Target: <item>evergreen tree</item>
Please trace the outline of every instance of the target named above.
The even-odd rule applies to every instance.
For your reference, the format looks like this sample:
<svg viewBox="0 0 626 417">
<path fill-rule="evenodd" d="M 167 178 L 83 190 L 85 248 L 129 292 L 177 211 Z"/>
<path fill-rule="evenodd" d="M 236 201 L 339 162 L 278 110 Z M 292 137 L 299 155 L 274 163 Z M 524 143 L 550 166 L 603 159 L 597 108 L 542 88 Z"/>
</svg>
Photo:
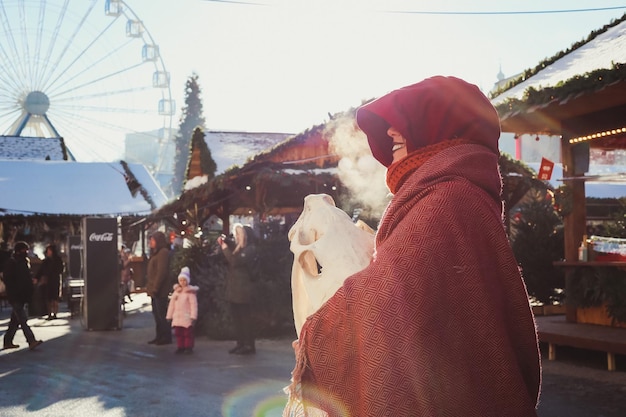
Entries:
<svg viewBox="0 0 626 417">
<path fill-rule="evenodd" d="M 191 139 L 193 132 L 196 127 L 204 127 L 205 121 L 203 114 L 203 105 L 200 97 L 201 91 L 198 82 L 198 75 L 194 73 L 186 82 L 185 95 L 185 105 L 182 109 L 182 113 L 180 119 L 178 132 L 174 140 L 175 144 L 174 171 L 171 186 L 172 191 L 174 195 L 179 195 L 182 190 L 186 168 L 189 159 L 190 145 Z"/>
<path fill-rule="evenodd" d="M 513 239 L 512 248 L 519 265 L 530 296 L 545 304 L 561 301 L 562 294 L 560 290 L 564 289 L 564 278 L 562 269 L 553 265 L 554 261 L 562 259 L 564 255 L 564 241 L 562 223 L 561 219 L 555 209 L 550 194 L 541 190 L 532 190 L 524 202 L 519 205 L 512 224 Z"/>
<path fill-rule="evenodd" d="M 505 209 L 505 222 L 514 254 L 522 272 L 528 293 L 536 301 L 547 304 L 561 301 L 563 296 L 564 278 L 562 269 L 554 266 L 552 262 L 563 259 L 564 253 L 564 242 L 562 220 L 554 206 L 555 202 L 551 188 L 547 183 L 536 178 L 534 171 L 521 162 L 502 152 L 499 162 L 500 169 L 503 179 L 502 195 Z"/>
<path fill-rule="evenodd" d="M 205 135 L 203 131 L 200 127 L 196 127 L 193 133 L 189 149 L 190 158 L 194 149 L 198 149 L 200 157 L 200 168 L 203 175 L 206 175 L 208 180 L 210 180 L 214 178 L 217 167 L 215 162 L 205 140 Z M 188 175 L 190 167 L 188 165 L 185 176 L 185 179 Z"/>
</svg>

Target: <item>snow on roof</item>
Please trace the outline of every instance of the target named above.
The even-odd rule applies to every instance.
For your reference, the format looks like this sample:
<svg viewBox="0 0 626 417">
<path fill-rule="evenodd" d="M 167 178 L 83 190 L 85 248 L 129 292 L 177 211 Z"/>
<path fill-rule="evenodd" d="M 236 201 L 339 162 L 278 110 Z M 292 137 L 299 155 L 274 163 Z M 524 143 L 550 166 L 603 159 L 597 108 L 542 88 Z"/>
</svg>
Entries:
<svg viewBox="0 0 626 417">
<path fill-rule="evenodd" d="M 62 161 L 33 161 L 1 160 L 0 165 L 0 215 L 13 214 L 32 215 L 36 214 L 95 215 L 137 215 L 150 213 L 152 208 L 140 191 L 132 195 L 126 183 L 125 173 L 121 163 L 102 163 L 92 162 L 86 163 Z M 129 169 L 143 187 L 158 208 L 167 202 L 167 198 L 152 176 L 142 164 L 128 164 Z"/>
<path fill-rule="evenodd" d="M 6 136 L 2 135 L 0 138 L 0 154 L 4 159 L 19 160 L 46 160 L 46 158 L 50 160 L 64 160 L 64 151 L 65 147 L 62 138 L 56 138 L 29 137 L 15 136 Z"/>
<path fill-rule="evenodd" d="M 235 165 L 240 166 L 244 165 L 248 159 L 261 152 L 269 149 L 293 135 L 290 133 L 270 133 L 248 132 L 210 131 L 205 131 L 205 140 L 217 167 L 216 174 L 220 174 Z"/>
<path fill-rule="evenodd" d="M 325 174 L 338 175 L 338 167 L 332 167 L 330 168 L 325 168 L 303 169 L 285 169 L 281 171 L 289 175 L 312 174 L 315 175 Z"/>
<path fill-rule="evenodd" d="M 598 69 L 611 69 L 613 63 L 626 63 L 626 21 L 623 21 L 585 44 L 564 56 L 526 80 L 491 100 L 495 106 L 510 98 L 523 99 L 525 91 L 531 87 L 537 90 L 541 90 L 547 87 L 554 87 L 559 83 Z"/>
</svg>

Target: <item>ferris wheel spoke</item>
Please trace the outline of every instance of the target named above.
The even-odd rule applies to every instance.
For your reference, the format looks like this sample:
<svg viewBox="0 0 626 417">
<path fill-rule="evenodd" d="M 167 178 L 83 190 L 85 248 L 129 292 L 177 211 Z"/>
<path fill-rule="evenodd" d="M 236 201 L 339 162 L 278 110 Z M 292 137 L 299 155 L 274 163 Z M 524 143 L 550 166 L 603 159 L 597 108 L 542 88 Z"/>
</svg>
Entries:
<svg viewBox="0 0 626 417">
<path fill-rule="evenodd" d="M 113 107 L 90 106 L 82 105 L 65 105 L 63 106 L 59 106 L 59 108 L 68 111 L 79 111 L 82 113 L 95 113 L 99 112 L 104 113 L 110 113 L 133 114 L 149 114 L 154 113 L 154 109 L 143 109 L 133 108 Z"/>
<path fill-rule="evenodd" d="M 63 26 L 63 21 L 69 4 L 69 0 L 65 0 L 64 4 L 57 18 L 51 38 L 52 39 L 58 39 L 60 31 Z M 45 79 L 49 79 L 52 74 L 50 74 L 54 71 L 55 65 L 49 65 L 46 69 L 42 64 L 42 72 L 37 79 L 38 83 L 35 87 L 39 90 L 44 90 Z M 50 63 L 52 54 L 55 44 L 54 42 L 48 42 L 48 46 L 47 50 L 46 55 L 43 61 L 45 63 Z"/>
<path fill-rule="evenodd" d="M 5 88 L 0 87 L 0 93 L 5 92 L 12 90 L 18 90 L 23 87 L 15 81 L 15 77 L 11 76 L 12 73 L 9 68 L 0 66 L 0 82 Z M 0 47 L 0 56 L 2 51 L 1 46 Z M 0 60 L 3 59 L 1 56 Z"/>
<path fill-rule="evenodd" d="M 19 58 L 21 55 L 18 50 L 16 42 L 8 16 L 3 2 L 0 1 L 0 5 L 2 9 L 2 13 L 0 14 L 0 18 L 5 35 L 9 44 L 9 48 L 12 49 L 12 54 L 4 53 L 5 57 L 14 69 L 14 74 L 20 78 L 27 76 L 25 75 L 23 63 Z M 0 44 L 0 48 L 4 51 L 4 47 Z M 25 86 L 23 78 L 22 82 L 22 86 Z M 14 59 L 9 58 L 14 56 Z"/>
<path fill-rule="evenodd" d="M 14 64 L 13 60 L 9 58 L 9 55 L 5 49 L 3 44 L 0 42 L 0 61 L 9 65 L 0 66 L 0 70 L 2 70 L 2 75 L 6 75 L 8 77 L 12 80 L 16 77 L 14 75 L 18 73 L 17 69 Z M 13 75 L 11 78 L 11 73 Z M 10 65 L 10 68 L 7 66 Z"/>
<path fill-rule="evenodd" d="M 10 111 L 8 111 L 0 114 L 0 121 L 5 120 L 10 123 L 15 122 L 13 121 L 17 120 L 17 116 L 19 116 L 19 112 L 14 110 Z M 12 124 L 8 124 L 2 133 L 2 135 L 5 135 L 10 134 L 10 131 Z"/>
<path fill-rule="evenodd" d="M 67 116 L 60 114 L 55 116 L 61 123 L 61 125 L 75 132 L 71 137 L 66 139 L 66 144 L 73 154 L 78 150 L 73 146 L 77 143 L 84 143 L 85 146 L 80 147 L 78 151 L 87 153 L 96 159 L 102 161 L 107 159 L 101 152 L 94 151 L 94 139 L 98 146 L 103 148 L 110 153 L 118 153 L 118 144 L 106 138 L 108 137 L 100 132 L 104 129 L 98 129 L 104 127 L 106 131 L 111 131 L 110 127 L 105 124 L 96 124 L 90 123 L 88 127 L 82 121 L 77 123 L 75 119 L 71 115 Z"/>
<path fill-rule="evenodd" d="M 39 11 L 37 29 L 37 33 L 35 45 L 34 60 L 37 63 L 43 62 L 40 59 L 42 42 L 44 38 L 43 30 L 45 26 L 46 2 L 42 0 L 40 3 L 40 7 Z M 37 81 L 39 80 L 40 74 L 41 65 L 34 65 L 34 81 Z M 33 85 L 38 85 L 34 82 L 33 82 Z"/>
<path fill-rule="evenodd" d="M 29 82 L 31 85 L 33 80 L 32 70 L 33 64 L 32 66 L 29 44 L 28 33 L 28 29 L 26 25 L 27 17 L 26 18 L 25 4 L 24 2 L 20 2 L 19 12 L 20 16 L 20 24 L 22 39 L 22 47 L 24 50 L 23 52 L 25 68 L 25 72 Z"/>
<path fill-rule="evenodd" d="M 81 100 L 87 100 L 102 97 L 125 96 L 129 96 L 133 93 L 136 93 L 153 89 L 155 87 L 149 86 L 143 86 L 141 87 L 136 87 L 127 89 L 111 91 L 75 96 L 64 97 L 62 98 L 53 97 L 55 102 L 56 103 L 77 102 Z"/>
<path fill-rule="evenodd" d="M 70 47 L 74 42 L 80 32 L 84 26 L 87 19 L 94 9 L 96 2 L 92 0 L 90 7 L 86 10 L 80 21 L 77 25 L 74 31 L 65 43 L 64 47 L 58 56 L 56 61 L 51 67 L 52 69 L 49 73 L 48 78 L 44 81 L 42 85 L 47 86 L 50 79 L 60 66 L 60 64 L 67 53 Z M 62 13 L 61 20 L 63 20 L 68 9 L 64 8 Z"/>
<path fill-rule="evenodd" d="M 4 83 L 4 88 L 0 88 L 5 91 L 11 87 L 18 90 L 25 88 L 25 84 L 18 82 L 19 77 L 16 77 L 11 74 L 16 74 L 17 68 L 12 64 L 9 66 L 0 66 L 0 77 Z M 10 59 L 0 43 L 0 60 L 6 63 L 10 61 Z"/>
<path fill-rule="evenodd" d="M 18 111 L 14 109 L 9 109 L 5 107 L 1 107 L 0 110 L 0 111 L 4 110 L 8 110 L 6 112 L 2 113 L 0 113 L 0 119 L 8 118 L 10 115 L 12 119 L 14 117 L 12 116 L 19 114 L 19 111 Z"/>
<path fill-rule="evenodd" d="M 89 143 L 85 143 L 84 146 L 73 146 L 84 142 L 81 140 L 70 140 L 65 142 L 69 149 L 72 154 L 77 160 L 82 159 L 90 159 L 94 161 L 105 162 L 107 158 L 100 152 L 93 150 Z M 77 133 L 86 136 L 92 136 L 93 132 L 84 129 L 80 127 L 76 127 Z M 77 153 L 77 149 L 79 150 Z"/>
<path fill-rule="evenodd" d="M 7 94 L 1 94 L 0 92 L 0 110 L 3 108 L 10 108 L 15 109 L 14 103 L 12 103 L 11 98 L 6 95 Z"/>
<path fill-rule="evenodd" d="M 60 96 L 68 93 L 74 91 L 79 90 L 86 87 L 100 82 L 122 74 L 126 72 L 130 71 L 143 65 L 145 63 L 141 62 L 136 64 L 105 75 L 101 77 L 91 80 L 82 84 L 58 93 L 55 93 L 55 95 Z M 51 94 L 55 92 L 53 91 Z"/>
<path fill-rule="evenodd" d="M 119 120 L 115 123 L 107 122 L 101 119 L 95 117 L 91 117 L 85 114 L 81 113 L 80 116 L 80 120 L 104 127 L 124 133 L 139 133 L 140 131 L 136 129 L 133 125 L 135 121 L 131 119 L 128 124 L 122 124 Z M 62 114 L 66 117 L 73 117 L 77 120 L 76 113 L 72 112 L 70 108 L 60 108 L 55 111 L 55 115 Z M 135 111 L 134 114 L 142 114 L 147 112 Z M 102 112 L 106 112 L 107 109 L 103 109 Z"/>
<path fill-rule="evenodd" d="M 0 110 L 5 109 L 10 109 L 17 112 L 20 110 L 14 105 L 14 103 L 11 98 L 6 96 L 7 95 L 0 95 Z"/>
<path fill-rule="evenodd" d="M 81 134 L 74 134 L 68 143 L 71 151 L 78 142 L 85 145 L 80 147 L 81 152 L 88 148 L 90 155 L 97 157 L 98 160 L 102 160 L 107 159 L 93 149 L 93 144 L 95 140 L 98 145 L 105 148 L 111 153 L 118 153 L 119 158 L 119 148 L 120 144 L 110 139 L 110 135 L 106 132 L 117 132 L 125 134 L 132 133 L 139 133 L 150 136 L 150 133 L 136 130 L 130 125 L 124 125 L 108 123 L 98 119 L 81 116 L 80 121 L 76 121 L 72 114 L 67 114 L 63 113 L 63 115 L 57 114 L 55 118 L 63 121 L 65 125 L 76 133 L 83 133 Z M 156 139 L 160 139 L 157 134 L 152 134 Z"/>
<path fill-rule="evenodd" d="M 17 114 L 13 111 L 8 111 L 4 113 L 0 112 L 0 121 L 6 120 L 11 122 L 16 119 Z M 7 134 L 8 130 L 8 128 L 7 128 L 2 132 L 2 136 L 3 135 Z"/>
<path fill-rule="evenodd" d="M 100 58 L 96 60 L 90 65 L 86 67 L 81 71 L 75 74 L 72 74 L 72 78 L 77 78 L 95 68 L 105 60 L 110 57 L 111 51 L 106 53 L 102 54 Z M 114 49 L 112 52 L 116 52 L 121 49 L 130 44 L 133 40 L 128 40 L 127 42 L 119 47 Z M 51 89 L 57 79 L 50 84 Z M 58 76 L 60 77 L 67 74 L 65 70 L 62 75 Z M 54 94 L 54 90 L 52 90 L 50 94 Z"/>
<path fill-rule="evenodd" d="M 90 43 L 79 52 L 76 56 L 59 74 L 55 79 L 47 84 L 45 89 L 52 89 L 56 82 L 60 79 L 68 74 L 70 69 L 76 64 L 93 45 L 97 43 L 100 38 L 114 25 L 115 21 L 116 20 L 112 20 L 107 27 L 102 30 Z M 74 77 L 78 76 L 82 74 L 91 68 L 95 67 L 96 63 L 93 64 L 93 65 L 85 69 L 77 74 L 73 74 Z M 107 58 L 108 54 L 105 54 L 97 61 L 100 62 Z"/>
</svg>

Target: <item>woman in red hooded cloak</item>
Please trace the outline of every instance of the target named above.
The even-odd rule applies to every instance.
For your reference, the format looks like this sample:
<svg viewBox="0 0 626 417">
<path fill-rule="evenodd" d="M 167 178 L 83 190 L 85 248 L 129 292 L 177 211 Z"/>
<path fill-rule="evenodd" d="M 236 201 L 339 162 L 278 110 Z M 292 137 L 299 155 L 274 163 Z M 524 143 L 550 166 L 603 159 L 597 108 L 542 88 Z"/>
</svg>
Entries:
<svg viewBox="0 0 626 417">
<path fill-rule="evenodd" d="M 291 389 L 292 398 L 284 415 L 306 415 L 313 409 L 329 416 L 434 416 L 521 417 L 536 416 L 541 377 L 540 358 L 535 325 L 524 284 L 503 225 L 502 184 L 498 166 L 500 125 L 495 109 L 477 87 L 457 78 L 437 76 L 391 92 L 357 110 L 357 123 L 367 136 L 374 157 L 387 168 L 387 185 L 394 195 L 379 224 L 374 259 L 368 267 L 346 279 L 335 295 L 305 321 L 296 348 L 296 362 Z"/>
</svg>

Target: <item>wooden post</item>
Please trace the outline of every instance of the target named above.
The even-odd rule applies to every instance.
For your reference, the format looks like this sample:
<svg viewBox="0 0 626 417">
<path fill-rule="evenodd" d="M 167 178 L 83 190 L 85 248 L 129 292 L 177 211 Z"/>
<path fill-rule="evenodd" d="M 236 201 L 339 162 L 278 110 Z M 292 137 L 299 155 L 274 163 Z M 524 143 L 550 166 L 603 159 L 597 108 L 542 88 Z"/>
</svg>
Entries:
<svg viewBox="0 0 626 417">
<path fill-rule="evenodd" d="M 611 352 L 608 352 L 607 355 L 607 360 L 608 370 L 611 371 L 615 371 L 616 367 L 615 356 L 615 354 Z"/>
<path fill-rule="evenodd" d="M 548 360 L 552 360 L 551 361 L 556 359 L 556 345 L 553 343 L 549 343 L 548 346 Z"/>
<path fill-rule="evenodd" d="M 585 186 L 584 181 L 578 180 L 567 180 L 563 182 L 571 191 L 572 195 L 571 208 L 571 212 L 564 217 L 564 232 L 565 260 L 569 262 L 574 262 L 578 260 L 578 249 L 583 237 L 586 233 L 586 205 Z M 572 154 L 572 147 L 569 143 L 569 137 L 564 135 L 562 138 L 562 149 L 563 177 L 570 178 L 581 175 L 575 175 L 576 171 L 575 160 Z"/>
<path fill-rule="evenodd" d="M 585 184 L 583 180 L 567 180 L 563 182 L 571 191 L 571 212 L 564 216 L 564 247 L 565 261 L 572 262 L 578 261 L 578 248 L 580 245 L 583 237 L 586 233 L 586 207 Z M 571 132 L 568 134 L 564 133 L 561 140 L 562 159 L 563 167 L 563 177 L 568 178 L 576 177 L 577 168 L 575 165 L 575 160 L 569 140 L 572 136 Z M 565 292 L 567 295 L 568 289 L 572 284 L 571 281 L 573 279 L 574 269 L 568 268 L 565 272 Z M 566 320 L 569 322 L 576 322 L 576 308 L 566 305 Z M 568 128 L 563 130 L 568 133 Z"/>
</svg>

